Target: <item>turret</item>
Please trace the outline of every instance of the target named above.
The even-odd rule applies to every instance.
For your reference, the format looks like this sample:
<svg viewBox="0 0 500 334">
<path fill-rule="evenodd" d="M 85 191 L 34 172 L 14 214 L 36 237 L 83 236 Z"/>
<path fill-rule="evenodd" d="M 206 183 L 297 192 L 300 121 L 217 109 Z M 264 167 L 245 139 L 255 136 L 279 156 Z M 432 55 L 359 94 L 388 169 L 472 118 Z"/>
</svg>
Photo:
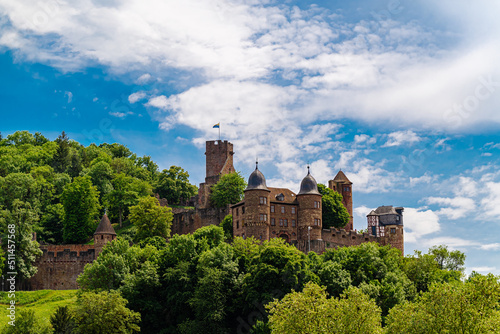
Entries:
<svg viewBox="0 0 500 334">
<path fill-rule="evenodd" d="M 311 175 L 308 166 L 308 173 L 301 183 L 300 190 L 296 197 L 299 207 L 297 221 L 298 219 L 298 241 L 321 240 L 322 222 L 322 207 L 321 200 L 322 196 L 318 190 L 317 183 L 313 176 Z"/>
<path fill-rule="evenodd" d="M 404 241 L 403 218 L 403 214 L 404 208 L 400 207 L 386 206 L 382 206 L 372 211 L 367 215 L 368 225 L 368 230 L 370 234 L 379 238 L 379 243 L 383 245 L 390 245 L 401 250 L 402 254 L 404 254 Z"/>
<path fill-rule="evenodd" d="M 110 222 L 110 221 L 106 214 L 104 214 L 94 234 L 94 245 L 102 247 L 103 246 L 108 242 L 112 241 L 112 240 L 116 239 L 116 233 Z"/>
<path fill-rule="evenodd" d="M 340 170 L 337 174 L 333 180 L 329 180 L 328 187 L 333 190 L 342 195 L 342 202 L 344 206 L 347 210 L 349 214 L 349 223 L 343 228 L 347 231 L 353 230 L 353 211 L 352 188 L 352 183 L 342 171 Z"/>
<path fill-rule="evenodd" d="M 244 206 L 246 211 L 244 215 L 246 231 L 246 237 L 253 236 L 260 241 L 269 240 L 270 208 L 270 191 L 267 187 L 265 177 L 258 169 L 258 163 L 256 163 L 256 168 L 249 177 L 248 181 L 248 185 L 244 192 Z"/>
</svg>

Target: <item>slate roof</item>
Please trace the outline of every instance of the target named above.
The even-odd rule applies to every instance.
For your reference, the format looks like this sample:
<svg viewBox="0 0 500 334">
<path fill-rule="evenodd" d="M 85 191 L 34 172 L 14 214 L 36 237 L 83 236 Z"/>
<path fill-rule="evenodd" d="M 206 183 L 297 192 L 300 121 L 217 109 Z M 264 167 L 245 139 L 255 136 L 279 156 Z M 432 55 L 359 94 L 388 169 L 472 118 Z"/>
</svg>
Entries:
<svg viewBox="0 0 500 334">
<path fill-rule="evenodd" d="M 341 183 L 343 183 L 352 184 L 352 183 L 342 171 L 340 170 L 337 174 L 334 179 L 334 182 Z"/>
<path fill-rule="evenodd" d="M 116 235 L 116 233 L 110 222 L 110 221 L 106 214 L 104 214 L 94 234 L 109 234 Z"/>
</svg>

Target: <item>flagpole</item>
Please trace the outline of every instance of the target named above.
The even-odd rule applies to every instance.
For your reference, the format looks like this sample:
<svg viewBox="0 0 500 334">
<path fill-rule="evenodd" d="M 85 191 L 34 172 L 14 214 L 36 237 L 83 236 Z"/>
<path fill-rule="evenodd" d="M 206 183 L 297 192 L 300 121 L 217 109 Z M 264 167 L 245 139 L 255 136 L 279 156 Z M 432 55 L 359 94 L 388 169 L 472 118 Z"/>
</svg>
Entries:
<svg viewBox="0 0 500 334">
<path fill-rule="evenodd" d="M 219 123 L 219 129 L 218 127 L 219 133 L 219 142 L 221 140 L 220 131 L 220 121 Z"/>
</svg>

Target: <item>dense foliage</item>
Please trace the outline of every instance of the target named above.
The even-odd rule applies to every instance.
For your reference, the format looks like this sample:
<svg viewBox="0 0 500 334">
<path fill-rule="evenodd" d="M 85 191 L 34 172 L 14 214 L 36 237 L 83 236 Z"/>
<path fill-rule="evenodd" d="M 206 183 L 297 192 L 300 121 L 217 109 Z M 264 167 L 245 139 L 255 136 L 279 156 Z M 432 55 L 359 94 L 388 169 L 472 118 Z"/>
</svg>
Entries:
<svg viewBox="0 0 500 334">
<path fill-rule="evenodd" d="M 230 243 L 223 227 L 211 226 L 204 227 L 189 235 L 174 235 L 166 245 L 152 238 L 130 247 L 129 242 L 120 238 L 107 245 L 97 260 L 87 266 L 78 281 L 84 291 L 118 290 L 129 302 L 128 307 L 142 315 L 141 333 L 250 333 L 286 333 L 321 332 L 318 328 L 328 328 L 327 333 L 382 333 L 382 325 L 388 318 L 392 327 L 396 326 L 396 315 L 407 312 L 404 305 L 420 305 L 424 299 L 416 292 L 422 284 L 421 277 L 426 277 L 425 285 L 460 286 L 463 275 L 457 266 L 446 268 L 439 265 L 440 258 L 434 254 L 436 249 L 447 249 L 443 247 L 432 248 L 428 254 L 403 258 L 397 249 L 372 243 L 329 250 L 319 256 L 312 252 L 306 255 L 278 238 L 262 243 L 253 238 L 236 238 Z M 445 262 L 453 262 L 456 254 L 442 252 Z M 485 289 L 498 289 L 498 282 L 490 281 L 491 285 L 484 285 Z M 417 266 L 421 275 L 413 275 Z M 494 309 L 494 305 L 490 303 L 486 307 Z M 428 260 L 434 261 L 430 266 Z"/>
<path fill-rule="evenodd" d="M 346 208 L 342 203 L 342 195 L 336 192 L 322 184 L 318 184 L 318 189 L 322 196 L 322 210 L 323 228 L 343 228 L 349 221 L 350 216 Z"/>
<path fill-rule="evenodd" d="M 155 192 L 164 192 L 167 184 L 172 185 L 170 178 L 174 179 L 173 186 L 167 187 L 169 196 L 186 199 L 195 194 L 195 187 L 189 183 L 187 173 L 182 168 L 174 166 L 160 173 L 157 166 L 149 156 L 139 157 L 131 152 L 127 147 L 116 143 L 84 146 L 70 139 L 64 131 L 55 141 L 50 141 L 40 133 L 32 134 L 26 131 L 18 131 L 0 139 L 0 235 L 3 240 L 7 240 L 8 226 L 14 224 L 18 227 L 15 232 L 17 242 L 16 261 L 21 278 L 29 278 L 37 272 L 32 262 L 41 254 L 37 242 L 32 240 L 32 233 L 36 232 L 38 242 L 55 244 L 70 243 L 85 243 L 91 240 L 100 218 L 106 212 L 113 223 L 118 223 L 120 228 L 124 222 L 129 223 L 130 208 L 138 205 L 141 199 L 148 198 Z M 168 236 L 169 226 L 155 229 L 150 234 Z M 7 243 L 2 243 L 1 258 L 7 249 Z M 0 270 L 5 262 L 1 261 Z M 143 229 L 149 227 L 141 224 Z"/>
<path fill-rule="evenodd" d="M 216 184 L 212 186 L 211 190 L 212 190 L 210 197 L 211 202 L 218 207 L 224 207 L 228 205 L 237 203 L 242 200 L 243 196 L 244 190 L 247 184 L 245 180 L 241 175 L 240 172 L 235 172 L 223 175 L 222 175 L 219 180 Z"/>
</svg>

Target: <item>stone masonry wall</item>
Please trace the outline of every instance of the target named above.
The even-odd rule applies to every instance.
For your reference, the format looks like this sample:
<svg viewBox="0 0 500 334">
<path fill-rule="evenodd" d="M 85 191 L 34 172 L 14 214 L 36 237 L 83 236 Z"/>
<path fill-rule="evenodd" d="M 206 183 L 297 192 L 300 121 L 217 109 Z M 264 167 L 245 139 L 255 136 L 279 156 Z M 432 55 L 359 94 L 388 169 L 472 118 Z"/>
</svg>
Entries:
<svg viewBox="0 0 500 334">
<path fill-rule="evenodd" d="M 84 268 L 87 263 L 91 263 L 96 259 L 98 254 L 103 248 L 92 245 L 41 245 L 40 248 L 44 254 L 34 263 L 38 270 L 37 274 L 29 281 L 29 288 L 33 290 L 48 289 L 61 290 L 74 289 L 78 288 L 76 281 L 77 277 L 82 273 Z"/>
</svg>

